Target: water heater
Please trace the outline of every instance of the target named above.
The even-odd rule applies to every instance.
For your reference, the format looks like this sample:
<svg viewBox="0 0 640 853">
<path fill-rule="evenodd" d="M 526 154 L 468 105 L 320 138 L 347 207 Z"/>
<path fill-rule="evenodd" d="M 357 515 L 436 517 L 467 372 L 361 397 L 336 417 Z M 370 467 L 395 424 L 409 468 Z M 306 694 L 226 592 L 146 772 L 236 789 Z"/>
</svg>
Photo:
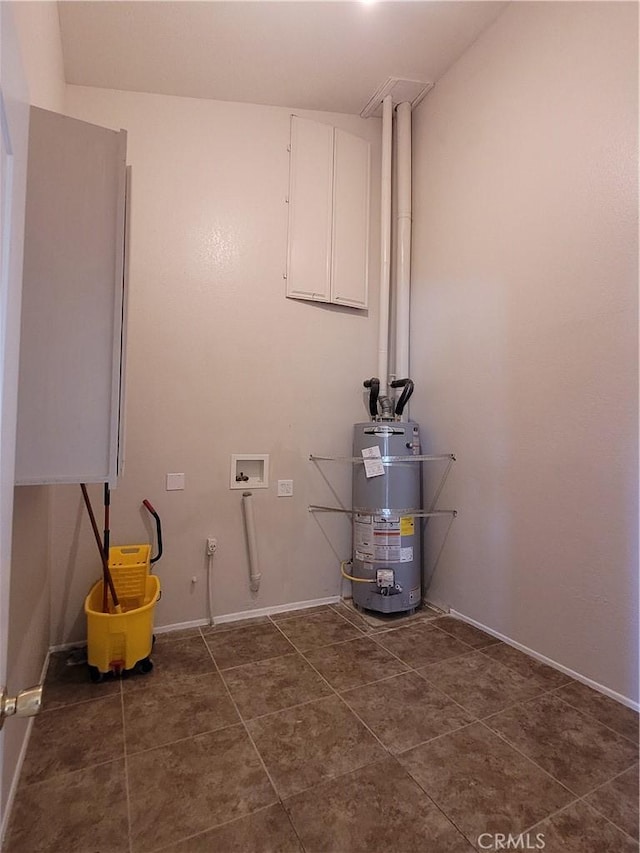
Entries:
<svg viewBox="0 0 640 853">
<path fill-rule="evenodd" d="M 407 457 L 420 455 L 419 427 L 417 423 L 378 419 L 354 425 L 353 457 L 358 459 L 366 457 L 371 464 L 357 463 L 353 466 L 353 549 L 352 567 L 354 603 L 359 607 L 384 613 L 396 613 L 415 609 L 421 602 L 421 523 L 413 514 L 421 512 L 421 461 L 408 461 Z"/>
</svg>

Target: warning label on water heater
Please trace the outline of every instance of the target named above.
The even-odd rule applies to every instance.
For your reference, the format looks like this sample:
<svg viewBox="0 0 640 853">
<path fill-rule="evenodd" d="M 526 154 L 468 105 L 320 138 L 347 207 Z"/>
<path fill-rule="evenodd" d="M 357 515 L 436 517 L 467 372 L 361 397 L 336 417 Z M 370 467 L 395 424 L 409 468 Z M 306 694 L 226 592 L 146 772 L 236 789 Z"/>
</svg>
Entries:
<svg viewBox="0 0 640 853">
<path fill-rule="evenodd" d="M 403 516 L 400 520 L 400 531 L 402 536 L 410 536 L 414 535 L 415 529 L 414 519 L 413 516 Z"/>
<path fill-rule="evenodd" d="M 354 541 L 355 559 L 365 562 L 372 562 L 374 558 L 373 529 L 372 518 L 370 515 L 356 515 L 354 526 Z"/>
<path fill-rule="evenodd" d="M 392 563 L 411 562 L 413 558 L 413 547 L 402 547 L 401 541 L 403 521 L 398 517 L 362 515 L 356 515 L 354 526 L 354 547 L 356 559 L 365 562 L 381 562 Z"/>
</svg>

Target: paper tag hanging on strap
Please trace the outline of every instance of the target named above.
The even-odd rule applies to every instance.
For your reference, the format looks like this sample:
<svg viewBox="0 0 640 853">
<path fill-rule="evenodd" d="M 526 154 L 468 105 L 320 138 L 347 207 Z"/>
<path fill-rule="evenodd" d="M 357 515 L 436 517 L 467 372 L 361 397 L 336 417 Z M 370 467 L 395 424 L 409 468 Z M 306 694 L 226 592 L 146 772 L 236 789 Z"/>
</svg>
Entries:
<svg viewBox="0 0 640 853">
<path fill-rule="evenodd" d="M 362 456 L 364 461 L 365 475 L 368 478 L 384 475 L 385 471 L 381 458 L 380 448 L 376 446 L 362 449 Z"/>
</svg>

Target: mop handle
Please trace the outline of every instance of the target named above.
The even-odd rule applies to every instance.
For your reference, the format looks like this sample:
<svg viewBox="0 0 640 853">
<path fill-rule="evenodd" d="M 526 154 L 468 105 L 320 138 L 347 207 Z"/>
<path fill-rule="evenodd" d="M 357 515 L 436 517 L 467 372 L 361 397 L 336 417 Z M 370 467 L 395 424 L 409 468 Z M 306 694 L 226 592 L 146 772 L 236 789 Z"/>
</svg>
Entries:
<svg viewBox="0 0 640 853">
<path fill-rule="evenodd" d="M 117 613 L 120 607 L 119 602 L 108 565 L 108 561 L 103 549 L 103 547 L 93 511 L 85 484 L 81 484 L 81 488 L 85 504 L 91 523 L 92 528 L 101 558 L 103 569 L 103 583 L 106 581 L 112 596 L 114 607 Z"/>
</svg>

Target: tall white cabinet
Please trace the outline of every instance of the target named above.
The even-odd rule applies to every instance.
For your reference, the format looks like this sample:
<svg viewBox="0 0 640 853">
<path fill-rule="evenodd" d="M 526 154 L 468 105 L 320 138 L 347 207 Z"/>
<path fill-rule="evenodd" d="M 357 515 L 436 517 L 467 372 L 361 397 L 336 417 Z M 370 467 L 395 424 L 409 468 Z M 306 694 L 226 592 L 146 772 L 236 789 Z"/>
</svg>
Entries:
<svg viewBox="0 0 640 853">
<path fill-rule="evenodd" d="M 16 484 L 106 482 L 115 487 L 122 455 L 122 419 L 126 313 L 124 270 L 126 161 L 126 135 L 37 108 L 31 108 L 27 185 L 16 460 Z"/>
<path fill-rule="evenodd" d="M 291 116 L 288 238 L 286 279 L 287 297 L 332 303 L 363 309 L 368 306 L 368 272 L 371 145 L 367 140 L 332 126 L 296 116 Z"/>
</svg>

